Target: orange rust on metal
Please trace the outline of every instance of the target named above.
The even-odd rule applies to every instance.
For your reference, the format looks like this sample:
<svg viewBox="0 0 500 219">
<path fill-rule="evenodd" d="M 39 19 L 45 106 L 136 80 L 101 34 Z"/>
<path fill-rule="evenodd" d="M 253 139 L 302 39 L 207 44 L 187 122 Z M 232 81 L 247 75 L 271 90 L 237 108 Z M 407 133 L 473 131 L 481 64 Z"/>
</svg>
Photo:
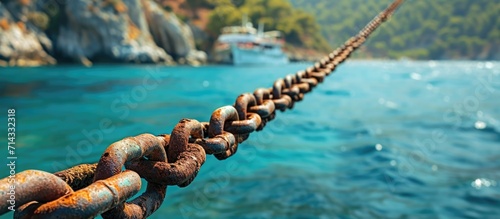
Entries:
<svg viewBox="0 0 500 219">
<path fill-rule="evenodd" d="M 317 79 L 313 78 L 303 78 L 302 77 L 301 82 L 306 83 L 308 83 L 312 89 L 314 87 L 319 83 Z"/>
<path fill-rule="evenodd" d="M 170 134 L 162 134 L 157 136 L 160 141 L 164 141 L 162 143 L 163 147 L 166 152 L 168 151 L 169 141 L 170 143 L 170 136 L 171 138 Z M 168 159 L 168 154 L 167 156 L 167 161 Z"/>
<path fill-rule="evenodd" d="M 124 202 L 135 194 L 140 190 L 141 184 L 140 176 L 136 173 L 132 171 L 127 171 L 115 175 L 105 180 L 101 180 L 97 181 L 85 188 L 80 190 L 63 196 L 53 201 L 44 204 L 30 203 L 21 207 L 18 213 L 21 218 L 63 218 L 67 219 L 78 218 L 93 218 L 102 213 L 114 207 L 116 204 Z"/>
<path fill-rule="evenodd" d="M 205 150 L 200 146 L 189 142 L 187 149 L 178 156 L 175 163 L 171 163 L 145 160 L 141 161 L 132 161 L 127 164 L 128 169 L 136 171 L 144 178 L 150 182 L 152 182 L 160 184 L 185 186 L 192 182 L 206 159 Z"/>
<path fill-rule="evenodd" d="M 0 197 L 2 201 L 0 201 L 0 215 L 8 212 L 11 205 L 8 201 L 11 195 L 15 195 L 15 206 L 20 206 L 33 201 L 40 202 L 48 202 L 57 199 L 62 196 L 73 192 L 70 186 L 66 184 L 63 180 L 53 174 L 42 171 L 34 170 L 27 170 L 16 174 L 12 177 L 5 178 L 0 181 Z"/>
<path fill-rule="evenodd" d="M 89 185 L 93 182 L 94 174 L 97 166 L 97 162 L 93 164 L 82 164 L 53 174 L 63 179 L 74 191 L 75 191 L 85 187 Z"/>
<path fill-rule="evenodd" d="M 258 105 L 259 105 L 263 104 L 264 100 L 265 99 L 269 99 L 270 97 L 270 89 L 263 88 L 259 88 L 254 91 L 254 96 L 256 100 L 257 104 Z"/>
<path fill-rule="evenodd" d="M 203 124 L 195 120 L 183 119 L 176 126 L 172 132 L 167 148 L 168 150 L 168 159 L 165 161 L 141 160 L 131 161 L 127 163 L 126 167 L 137 172 L 150 183 L 156 183 L 160 185 L 173 185 L 186 186 L 193 181 L 206 158 L 205 151 L 201 146 L 193 143 L 189 143 L 190 138 L 198 139 L 202 139 L 204 135 L 203 130 L 205 129 Z"/>
<path fill-rule="evenodd" d="M 258 113 L 246 113 L 247 115 L 245 120 L 236 121 L 232 121 L 230 124 L 225 127 L 225 130 L 231 133 L 242 135 L 249 134 L 257 130 L 258 127 L 261 126 L 262 120 Z"/>
<path fill-rule="evenodd" d="M 143 134 L 138 136 L 126 138 L 114 143 L 108 147 L 102 156 L 98 164 L 94 179 L 94 181 L 107 178 L 121 172 L 122 168 L 126 161 L 138 159 L 145 156 L 157 160 L 162 159 L 166 159 L 166 154 L 164 148 L 164 141 L 163 139 L 150 134 Z"/>
<path fill-rule="evenodd" d="M 225 125 L 231 122 L 235 121 L 239 121 L 238 111 L 232 106 L 225 106 L 215 110 L 212 114 L 210 121 L 208 132 L 210 139 L 206 140 L 207 145 L 217 146 L 218 145 L 222 145 L 217 148 L 224 148 L 227 150 L 221 151 L 217 151 L 213 154 L 217 159 L 222 160 L 227 158 L 232 155 L 237 151 L 238 143 L 245 137 L 238 134 L 233 134 L 225 131 Z"/>
<path fill-rule="evenodd" d="M 246 94 L 241 94 L 236 100 L 234 105 L 236 110 L 238 114 L 239 119 L 245 119 L 246 117 L 248 107 L 249 108 L 256 105 L 257 102 L 255 97 L 254 95 L 249 93 L 244 93 Z"/>
<path fill-rule="evenodd" d="M 300 93 L 306 93 L 310 91 L 311 89 L 311 87 L 309 83 L 301 83 L 294 85 L 299 89 Z"/>
<path fill-rule="evenodd" d="M 273 101 L 271 100 L 266 100 L 261 103 L 261 104 L 254 106 L 250 107 L 249 112 L 257 113 L 262 119 L 264 119 L 270 116 L 275 110 L 275 106 Z"/>
<path fill-rule="evenodd" d="M 288 108 L 293 108 L 293 104 L 294 104 L 290 96 L 286 95 L 281 95 L 283 96 L 279 99 L 275 99 L 271 100 L 273 101 L 276 108 L 283 112 L 284 111 Z"/>
<path fill-rule="evenodd" d="M 323 82 L 325 77 L 326 77 L 326 74 L 322 72 L 317 72 L 315 71 L 310 73 L 311 77 L 312 78 L 317 79 L 315 80 L 319 83 L 322 83 Z"/>
<path fill-rule="evenodd" d="M 262 119 L 260 115 L 261 114 L 248 112 L 250 108 L 256 106 L 257 103 L 256 98 L 253 94 L 246 93 L 239 96 L 236 101 L 234 105 L 239 117 L 240 121 L 231 121 L 230 123 L 226 123 L 224 129 L 232 133 L 241 135 L 241 139 L 240 137 L 237 142 L 241 142 L 247 139 L 250 133 L 256 131 L 262 124 Z M 263 113 L 264 116 L 267 116 L 266 113 Z"/>
<path fill-rule="evenodd" d="M 211 118 L 210 119 L 210 125 L 208 131 L 209 137 L 214 137 L 220 134 L 224 131 L 224 126 L 226 122 L 233 121 L 238 121 L 239 117 L 237 112 L 235 108 L 231 106 L 225 106 L 215 110 L 212 114 Z"/>
<path fill-rule="evenodd" d="M 204 128 L 202 124 L 196 120 L 188 119 L 182 119 L 174 128 L 171 134 L 167 154 L 168 158 L 168 162 L 172 163 L 178 160 L 178 157 L 182 152 L 187 150 L 190 137 L 197 138 L 203 138 L 204 134 Z"/>
<path fill-rule="evenodd" d="M 101 179 L 105 179 L 120 172 L 125 163 L 124 162 L 137 160 L 146 157 L 148 160 L 166 162 L 167 160 L 167 156 L 165 150 L 165 140 L 163 136 L 154 136 L 150 134 L 143 134 L 138 136 L 124 139 L 114 143 L 108 147 L 103 155 L 102 155 L 98 165 L 94 179 L 96 181 Z M 166 186 L 149 186 L 149 181 L 148 183 L 147 191 L 135 199 L 131 202 L 123 203 L 118 203 L 114 205 L 116 207 L 101 215 L 105 218 L 111 218 L 122 217 L 129 218 L 140 217 L 145 214 L 150 214 L 147 212 L 143 211 L 139 211 L 136 209 L 143 209 L 147 206 L 137 206 L 137 204 L 158 203 L 162 202 L 163 198 L 156 200 L 157 196 L 150 196 L 148 195 L 156 192 L 165 193 Z M 146 199 L 148 201 L 137 201 Z"/>
<path fill-rule="evenodd" d="M 301 94 L 300 88 L 294 84 L 291 88 L 287 88 L 282 91 L 282 95 L 283 94 L 287 95 L 291 97 L 294 102 L 302 100 L 303 94 L 302 92 Z M 301 95 L 302 93 L 302 97 Z"/>
<path fill-rule="evenodd" d="M 281 79 L 276 80 L 273 86 L 272 97 L 275 101 L 276 100 L 281 98 L 281 93 L 284 88 L 285 88 L 285 84 L 284 80 L 280 78 Z"/>
<path fill-rule="evenodd" d="M 119 218 L 127 219 L 140 218 L 146 218 L 149 216 L 159 208 L 163 202 L 166 194 L 166 185 L 162 185 L 154 183 L 148 182 L 148 184 L 145 192 L 138 197 L 131 201 L 124 204 L 119 205 L 113 209 L 102 214 L 102 218 L 108 218 L 112 219 Z"/>
</svg>

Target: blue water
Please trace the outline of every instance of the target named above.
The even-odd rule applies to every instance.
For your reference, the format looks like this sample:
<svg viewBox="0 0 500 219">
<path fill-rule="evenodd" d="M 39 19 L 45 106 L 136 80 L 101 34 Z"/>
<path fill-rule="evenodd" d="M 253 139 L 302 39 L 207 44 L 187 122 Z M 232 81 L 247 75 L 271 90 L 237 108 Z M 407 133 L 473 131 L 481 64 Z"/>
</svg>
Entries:
<svg viewBox="0 0 500 219">
<path fill-rule="evenodd" d="M 236 155 L 225 161 L 219 161 L 210 155 L 195 180 L 188 188 L 169 187 L 163 206 L 150 218 L 422 218 L 500 218 L 500 62 L 436 62 L 350 61 L 339 68 L 292 110 L 282 113 L 261 132 L 255 133 L 240 146 Z M 170 132 L 179 119 L 186 118 L 208 121 L 212 111 L 221 106 L 233 104 L 236 97 L 242 92 L 251 92 L 258 87 L 270 87 L 275 79 L 305 68 L 307 64 L 293 64 L 285 66 L 249 67 L 210 66 L 203 67 L 99 66 L 88 68 L 69 66 L 34 68 L 0 68 L 0 97 L 2 122 L 6 120 L 8 106 L 16 109 L 17 133 L 17 170 L 38 169 L 53 172 L 81 163 L 95 163 L 108 145 L 123 138 L 144 133 L 161 134 Z M 93 142 L 91 150 L 79 150 L 74 146 L 80 142 Z M 111 122 L 111 129 L 99 129 L 102 121 Z M 6 167 L 2 164 L 0 178 L 9 175 Z M 84 133 L 98 133 L 89 139 Z M 2 134 L 0 140 L 6 142 L 6 134 Z M 12 213 L 0 217 L 11 218 Z M 7 158 L 6 149 L 1 153 Z M 2 124 L 2 133 L 7 132 Z"/>
</svg>

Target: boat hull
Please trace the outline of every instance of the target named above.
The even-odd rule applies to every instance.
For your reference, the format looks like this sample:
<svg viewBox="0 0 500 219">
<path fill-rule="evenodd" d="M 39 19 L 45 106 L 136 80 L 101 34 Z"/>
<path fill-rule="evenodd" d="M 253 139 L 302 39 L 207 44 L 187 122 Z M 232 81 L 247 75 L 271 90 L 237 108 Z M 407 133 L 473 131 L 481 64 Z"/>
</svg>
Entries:
<svg viewBox="0 0 500 219">
<path fill-rule="evenodd" d="M 217 57 L 216 61 L 221 63 L 237 65 L 242 65 L 273 64 L 286 64 L 290 62 L 286 54 L 282 52 L 281 48 L 277 47 L 269 49 L 269 48 L 258 47 L 248 48 L 241 48 L 236 45 L 231 45 L 228 49 L 217 51 L 216 57 Z"/>
</svg>

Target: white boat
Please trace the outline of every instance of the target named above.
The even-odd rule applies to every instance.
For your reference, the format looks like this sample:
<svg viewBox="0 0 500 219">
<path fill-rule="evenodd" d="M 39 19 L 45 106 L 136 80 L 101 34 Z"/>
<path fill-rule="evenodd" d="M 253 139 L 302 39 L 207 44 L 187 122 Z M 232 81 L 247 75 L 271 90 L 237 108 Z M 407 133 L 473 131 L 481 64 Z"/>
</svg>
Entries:
<svg viewBox="0 0 500 219">
<path fill-rule="evenodd" d="M 280 31 L 273 31 L 263 32 L 263 25 L 259 25 L 259 31 L 256 30 L 250 22 L 247 22 L 243 19 L 242 25 L 225 27 L 222 29 L 222 33 L 217 40 L 214 47 L 214 59 L 216 62 L 236 65 L 255 64 L 285 64 L 289 62 L 287 55 L 283 51 L 284 40 Z"/>
</svg>

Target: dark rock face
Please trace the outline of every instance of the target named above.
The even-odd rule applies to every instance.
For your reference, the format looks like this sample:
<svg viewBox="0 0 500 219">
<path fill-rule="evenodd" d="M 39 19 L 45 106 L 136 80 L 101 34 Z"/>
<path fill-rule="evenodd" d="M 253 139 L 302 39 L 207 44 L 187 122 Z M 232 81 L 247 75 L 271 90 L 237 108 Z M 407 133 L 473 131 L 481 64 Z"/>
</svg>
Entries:
<svg viewBox="0 0 500 219">
<path fill-rule="evenodd" d="M 97 1 L 73 0 L 65 5 L 65 11 L 68 23 L 60 27 L 57 43 L 57 47 L 60 52 L 71 58 L 84 64 L 89 64 L 88 59 L 106 58 L 110 61 L 129 63 L 152 63 L 171 62 L 171 57 L 155 44 L 150 35 L 144 15 L 141 10 L 142 6 L 141 0 L 112 1 Z"/>
<path fill-rule="evenodd" d="M 207 56 L 205 52 L 199 51 L 196 50 L 192 30 L 188 25 L 179 20 L 174 13 L 164 11 L 155 1 L 145 1 L 146 5 L 145 9 L 147 18 L 152 35 L 156 43 L 177 60 L 180 62 L 186 62 L 190 64 L 196 64 L 206 62 Z"/>
<path fill-rule="evenodd" d="M 6 6 L 0 2 L 0 66 L 30 66 L 49 65 L 56 64 L 56 60 L 48 54 L 45 50 L 52 50 L 52 43 L 42 31 L 30 21 L 30 18 L 38 16 L 43 16 L 43 14 L 35 10 L 34 6 L 27 4 L 22 4 L 22 1 L 9 1 Z"/>
</svg>

